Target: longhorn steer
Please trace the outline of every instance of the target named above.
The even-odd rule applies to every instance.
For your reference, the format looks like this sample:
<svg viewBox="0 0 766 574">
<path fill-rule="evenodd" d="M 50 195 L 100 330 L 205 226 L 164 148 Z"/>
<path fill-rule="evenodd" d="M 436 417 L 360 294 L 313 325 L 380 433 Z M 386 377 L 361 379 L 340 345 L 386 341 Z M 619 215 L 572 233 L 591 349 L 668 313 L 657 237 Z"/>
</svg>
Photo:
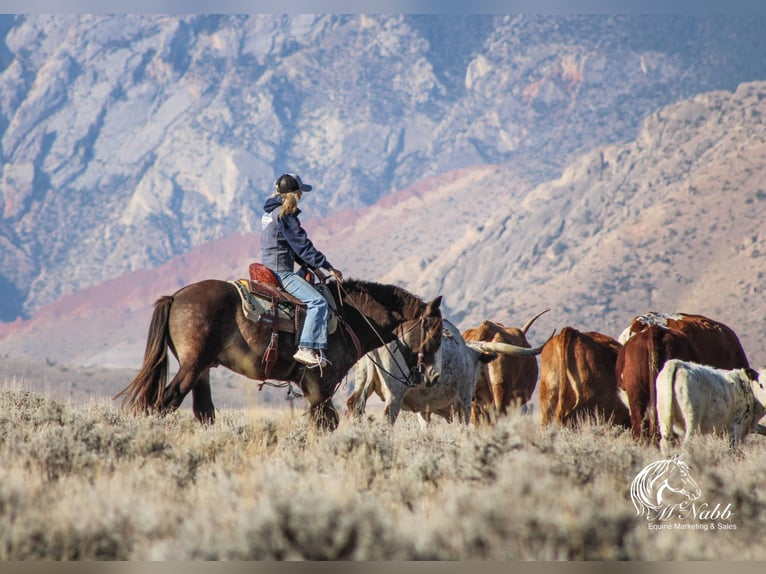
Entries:
<svg viewBox="0 0 766 574">
<path fill-rule="evenodd" d="M 540 353 L 542 346 L 534 349 L 518 347 L 512 345 L 496 343 L 486 343 L 466 344 L 460 332 L 451 322 L 444 320 L 441 347 L 441 373 L 432 386 L 425 385 L 409 386 L 396 373 L 406 372 L 409 368 L 402 355 L 398 353 L 394 343 L 366 354 L 357 364 L 355 374 L 357 388 L 347 401 L 347 407 L 352 415 L 359 417 L 364 413 L 366 401 L 374 391 L 385 401 L 384 414 L 393 426 L 401 409 L 417 413 L 421 426 L 425 427 L 434 412 L 451 422 L 454 409 L 463 423 L 469 423 L 471 405 L 481 365 L 494 359 L 497 352 L 514 353 L 520 356 L 533 356 Z"/>
<path fill-rule="evenodd" d="M 542 426 L 546 426 L 555 421 L 560 424 L 569 424 L 575 422 L 577 418 L 587 414 L 597 414 L 616 424 L 628 426 L 630 414 L 618 397 L 615 368 L 619 344 L 615 339 L 597 332 L 581 332 L 571 327 L 564 327 L 560 332 L 546 343 L 541 354 L 540 401 Z"/>
<path fill-rule="evenodd" d="M 737 443 L 749 432 L 758 430 L 757 423 L 765 413 L 766 395 L 766 370 L 756 371 L 750 368 L 734 369 L 720 369 L 675 359 L 666 362 L 656 378 L 657 412 L 661 437 L 660 445 L 663 453 L 667 453 L 674 438 L 674 430 L 680 430 L 684 443 L 694 434 L 727 434 L 731 446 Z"/>
<path fill-rule="evenodd" d="M 522 412 L 526 412 L 526 404 L 530 399 L 537 383 L 538 373 L 538 365 L 535 357 L 523 357 L 507 354 L 499 354 L 497 358 L 483 365 L 479 375 L 472 405 L 472 419 L 475 424 L 481 421 L 489 422 L 498 415 L 506 415 L 512 403 L 521 406 Z M 502 324 L 485 320 L 479 327 L 465 330 L 463 334 L 464 341 L 500 342 L 526 348 L 531 347 L 526 338 L 526 333 L 536 319 L 550 310 L 545 309 L 529 320 L 521 329 L 514 327 L 506 327 Z"/>
</svg>

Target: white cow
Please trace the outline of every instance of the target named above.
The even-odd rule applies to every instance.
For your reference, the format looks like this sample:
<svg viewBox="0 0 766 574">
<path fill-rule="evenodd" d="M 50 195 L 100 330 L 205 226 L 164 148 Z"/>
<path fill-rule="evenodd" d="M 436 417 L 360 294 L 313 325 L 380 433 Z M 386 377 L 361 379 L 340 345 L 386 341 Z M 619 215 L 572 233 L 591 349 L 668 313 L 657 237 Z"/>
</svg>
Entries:
<svg viewBox="0 0 766 574">
<path fill-rule="evenodd" d="M 531 356 L 541 353 L 542 346 L 533 349 L 500 343 L 477 343 L 470 346 L 465 342 L 460 332 L 452 323 L 445 319 L 443 323 L 444 328 L 441 345 L 441 371 L 437 380 L 431 385 L 426 384 L 410 385 L 402 374 L 409 372 L 411 368 L 398 350 L 394 342 L 370 352 L 357 362 L 355 374 L 356 390 L 348 399 L 347 404 L 350 413 L 358 417 L 363 415 L 367 399 L 375 391 L 385 402 L 384 412 L 392 426 L 402 409 L 417 413 L 422 428 L 430 422 L 431 414 L 437 414 L 451 422 L 453 409 L 457 411 L 460 420 L 467 424 L 470 420 L 471 405 L 481 366 L 497 357 L 496 351 L 523 356 Z"/>
<path fill-rule="evenodd" d="M 757 424 L 766 411 L 766 387 L 766 369 L 758 371 L 748 368 L 728 370 L 714 368 L 690 362 L 673 359 L 667 361 L 657 375 L 656 384 L 656 404 L 661 436 L 661 450 L 667 452 L 677 430 L 684 442 L 693 434 L 712 434 L 727 435 L 731 445 L 736 444 L 751 431 L 759 431 Z"/>
</svg>

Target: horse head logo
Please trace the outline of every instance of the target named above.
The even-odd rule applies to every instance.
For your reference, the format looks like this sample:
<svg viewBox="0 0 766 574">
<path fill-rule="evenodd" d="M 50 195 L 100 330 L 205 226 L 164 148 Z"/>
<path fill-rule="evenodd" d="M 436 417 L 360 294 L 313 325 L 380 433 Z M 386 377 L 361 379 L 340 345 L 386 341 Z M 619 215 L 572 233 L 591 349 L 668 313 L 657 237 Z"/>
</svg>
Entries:
<svg viewBox="0 0 766 574">
<path fill-rule="evenodd" d="M 648 520 L 666 520 L 672 517 L 672 510 L 680 505 L 686 505 L 700 498 L 701 490 L 690 474 L 688 463 L 683 461 L 682 455 L 676 454 L 670 459 L 657 461 L 648 465 L 636 475 L 631 486 L 631 497 L 638 516 L 645 515 Z"/>
</svg>

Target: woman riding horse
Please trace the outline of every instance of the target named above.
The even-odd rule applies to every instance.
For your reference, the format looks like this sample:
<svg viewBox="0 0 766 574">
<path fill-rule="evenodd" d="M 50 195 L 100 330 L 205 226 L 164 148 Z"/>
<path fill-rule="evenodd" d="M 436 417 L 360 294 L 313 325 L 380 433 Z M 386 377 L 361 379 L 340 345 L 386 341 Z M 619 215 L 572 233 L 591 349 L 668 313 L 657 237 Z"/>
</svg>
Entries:
<svg viewBox="0 0 766 574">
<path fill-rule="evenodd" d="M 123 397 L 123 406 L 137 412 L 162 414 L 178 409 L 188 392 L 192 393 L 194 415 L 204 424 L 213 423 L 215 418 L 210 382 L 210 369 L 221 365 L 251 379 L 263 381 L 268 377 L 264 356 L 271 340 L 273 326 L 246 318 L 238 289 L 232 282 L 210 279 L 185 286 L 171 296 L 163 296 L 157 300 L 150 324 L 142 368 L 130 384 L 114 397 Z M 396 339 L 402 343 L 402 352 L 419 359 L 421 377 L 433 379 L 442 335 L 441 295 L 429 303 L 399 287 L 350 279 L 331 288 L 339 316 L 339 326 L 328 338 L 327 354 L 330 361 L 324 369 L 312 369 L 292 359 L 296 349 L 294 334 L 287 332 L 280 335 L 276 362 L 268 373 L 270 379 L 298 384 L 309 403 L 313 420 L 320 426 L 332 429 L 338 425 L 338 414 L 331 399 L 343 378 L 360 357 L 372 350 Z M 180 364 L 177 373 L 167 385 L 169 348 Z"/>
<path fill-rule="evenodd" d="M 301 212 L 298 205 L 303 193 L 311 191 L 313 186 L 303 183 L 298 174 L 286 173 L 278 177 L 274 184 L 276 191 L 264 204 L 265 212 L 261 220 L 262 232 L 262 263 L 275 272 L 285 290 L 306 304 L 306 316 L 300 339 L 298 351 L 292 356 L 295 360 L 310 366 L 324 368 L 326 364 L 328 304 L 323 295 L 302 277 L 294 272 L 296 263 L 312 270 L 324 268 L 342 284 L 342 273 L 331 265 L 326 256 L 315 248 L 301 224 L 298 216 Z"/>
</svg>

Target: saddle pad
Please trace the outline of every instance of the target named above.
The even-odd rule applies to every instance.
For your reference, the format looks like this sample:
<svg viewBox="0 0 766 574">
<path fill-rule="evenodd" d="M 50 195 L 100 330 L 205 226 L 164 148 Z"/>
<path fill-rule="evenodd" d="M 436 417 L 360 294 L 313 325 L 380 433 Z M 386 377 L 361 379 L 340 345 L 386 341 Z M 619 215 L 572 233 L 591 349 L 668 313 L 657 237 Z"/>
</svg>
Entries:
<svg viewBox="0 0 766 574">
<path fill-rule="evenodd" d="M 271 307 L 271 300 L 257 296 L 250 292 L 249 287 L 249 281 L 242 279 L 235 281 L 228 281 L 238 289 L 242 303 L 243 312 L 246 318 L 255 322 L 266 323 L 270 324 L 272 320 Z M 282 303 L 278 307 L 278 330 L 292 333 L 296 332 L 294 313 L 293 308 L 288 311 Z"/>
<path fill-rule="evenodd" d="M 242 300 L 243 312 L 248 319 L 257 322 L 270 324 L 272 320 L 270 299 L 251 292 L 251 282 L 245 279 L 230 281 L 237 289 Z M 295 314 L 295 307 L 283 299 L 278 306 L 278 330 L 293 333 L 297 332 Z M 338 324 L 338 319 L 333 299 L 326 286 L 322 285 L 322 293 L 329 302 L 328 325 L 328 334 L 332 334 L 336 331 Z M 305 313 L 299 313 L 301 327 Z M 289 294 L 282 293 L 293 299 Z"/>
</svg>

